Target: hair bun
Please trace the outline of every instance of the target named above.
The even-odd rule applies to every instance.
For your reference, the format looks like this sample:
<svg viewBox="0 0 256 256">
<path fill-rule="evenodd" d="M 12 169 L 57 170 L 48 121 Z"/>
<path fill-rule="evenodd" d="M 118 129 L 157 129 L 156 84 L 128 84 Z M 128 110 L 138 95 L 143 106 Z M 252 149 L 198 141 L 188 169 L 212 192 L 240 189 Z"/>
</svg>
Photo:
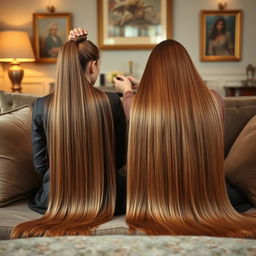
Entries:
<svg viewBox="0 0 256 256">
<path fill-rule="evenodd" d="M 82 35 L 78 36 L 76 39 L 72 39 L 77 43 L 79 43 L 84 41 L 87 40 L 87 35 Z"/>
</svg>

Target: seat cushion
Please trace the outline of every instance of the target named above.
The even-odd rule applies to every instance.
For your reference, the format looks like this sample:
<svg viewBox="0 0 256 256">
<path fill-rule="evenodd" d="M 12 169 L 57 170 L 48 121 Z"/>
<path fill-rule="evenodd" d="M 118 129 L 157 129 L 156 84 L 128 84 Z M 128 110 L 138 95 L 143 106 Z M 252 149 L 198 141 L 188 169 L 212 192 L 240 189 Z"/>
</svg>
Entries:
<svg viewBox="0 0 256 256">
<path fill-rule="evenodd" d="M 26 200 L 22 200 L 8 205 L 4 207 L 0 208 L 0 240 L 4 240 L 9 239 L 9 235 L 13 227 L 23 222 L 43 217 L 39 214 L 33 211 L 29 208 Z"/>
<path fill-rule="evenodd" d="M 0 208 L 0 240 L 9 240 L 9 235 L 13 227 L 23 222 L 29 221 L 35 219 L 41 218 L 41 215 L 33 211 L 29 208 L 26 200 L 21 200 L 23 201 L 16 202 L 4 207 Z M 99 226 L 96 230 L 92 235 L 100 236 L 103 235 L 129 235 L 129 228 L 125 221 L 125 216 L 124 215 L 120 216 L 116 216 L 110 221 Z M 256 208 L 252 208 L 246 212 L 256 213 Z M 138 231 L 134 234 L 139 235 L 143 235 L 143 232 Z"/>
<path fill-rule="evenodd" d="M 42 182 L 42 177 L 34 171 L 32 159 L 32 147 L 31 124 L 31 118 L 32 114 L 31 107 L 28 106 L 24 106 L 17 109 L 0 114 L 0 187 L 0 207 L 20 199 L 25 198 L 34 190 L 38 188 Z"/>
<path fill-rule="evenodd" d="M 1 208 L 0 209 L 0 240 L 5 240 L 9 239 L 9 235 L 13 227 L 23 222 L 29 221 L 35 219 L 41 218 L 43 216 L 33 211 L 29 208 L 26 200 L 16 202 Z M 125 221 L 125 216 L 116 216 L 110 221 L 99 226 L 95 232 L 93 232 L 93 235 L 124 235 L 128 234 L 128 227 Z"/>
</svg>

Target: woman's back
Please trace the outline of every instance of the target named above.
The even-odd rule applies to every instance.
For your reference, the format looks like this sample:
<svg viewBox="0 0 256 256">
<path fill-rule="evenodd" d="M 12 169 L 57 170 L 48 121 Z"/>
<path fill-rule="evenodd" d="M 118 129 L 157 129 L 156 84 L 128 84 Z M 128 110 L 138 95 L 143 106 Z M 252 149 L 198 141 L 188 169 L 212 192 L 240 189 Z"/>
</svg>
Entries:
<svg viewBox="0 0 256 256">
<path fill-rule="evenodd" d="M 35 171 L 43 175 L 44 177 L 42 186 L 29 201 L 29 205 L 31 209 L 41 214 L 45 214 L 48 206 L 48 199 L 50 179 L 48 152 L 47 149 L 47 106 L 52 95 L 48 95 L 36 100 L 33 107 L 32 128 L 32 136 L 33 162 Z M 118 172 L 118 170 L 125 165 L 126 149 L 126 122 L 121 102 L 117 94 L 107 93 L 107 96 L 110 103 L 113 118 L 115 139 L 115 167 L 117 174 L 117 195 L 116 201 L 115 214 L 125 214 L 125 204 L 126 200 L 125 195 L 125 182 L 122 177 Z"/>
<path fill-rule="evenodd" d="M 177 235 L 201 235 L 247 237 L 255 237 L 256 233 L 251 225 L 245 224 L 244 217 L 236 213 L 230 204 L 226 192 L 223 168 L 224 161 L 223 142 L 223 114 L 219 101 L 207 88 L 194 66 L 186 50 L 177 42 L 173 40 L 166 40 L 155 47 L 150 56 L 139 87 L 137 94 L 134 98 L 130 115 L 128 158 L 127 222 L 132 229 L 139 229 L 149 234 L 164 235 L 170 234 Z M 256 224 L 255 219 L 247 218 L 252 224 Z"/>
<path fill-rule="evenodd" d="M 41 106 L 33 115 L 38 116 L 41 121 L 38 130 L 46 141 L 43 152 L 47 144 L 47 160 L 50 168 L 45 172 L 44 186 L 46 195 L 49 189 L 48 207 L 46 213 L 41 219 L 19 225 L 11 232 L 13 237 L 70 235 L 80 234 L 82 235 L 89 234 L 94 227 L 111 219 L 115 211 L 116 197 L 117 192 L 116 185 L 117 180 L 116 167 L 122 166 L 125 151 L 124 136 L 125 126 L 124 117 L 119 98 L 115 96 L 109 96 L 92 86 L 95 82 L 99 73 L 99 50 L 94 44 L 82 37 L 64 44 L 59 53 L 58 57 L 56 82 L 53 94 L 47 98 L 47 102 L 41 102 L 45 99 L 40 99 L 35 103 Z M 123 138 L 115 144 L 115 132 Z M 115 159 L 115 145 L 116 152 L 119 156 Z M 39 142 L 35 139 L 34 144 Z"/>
</svg>

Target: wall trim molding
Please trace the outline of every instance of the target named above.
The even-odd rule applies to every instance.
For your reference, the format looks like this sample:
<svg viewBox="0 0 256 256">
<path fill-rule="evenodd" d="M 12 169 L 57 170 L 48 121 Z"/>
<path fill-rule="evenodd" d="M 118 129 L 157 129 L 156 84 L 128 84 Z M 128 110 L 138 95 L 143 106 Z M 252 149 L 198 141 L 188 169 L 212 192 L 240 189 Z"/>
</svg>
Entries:
<svg viewBox="0 0 256 256">
<path fill-rule="evenodd" d="M 241 81 L 246 79 L 246 75 L 245 70 L 240 68 L 236 69 L 219 69 L 213 68 L 215 69 L 202 69 L 199 73 L 202 77 L 206 83 L 209 88 L 218 91 L 223 97 L 225 93 L 224 86 L 239 86 L 243 83 Z M 44 95 L 49 93 L 50 89 L 50 84 L 55 82 L 55 77 L 56 76 L 33 72 L 32 74 L 25 74 L 22 82 L 23 92 L 33 94 L 40 95 Z M 0 89 L 9 91 L 11 87 L 11 83 L 8 76 L 7 69 L 5 69 L 3 65 L 0 64 Z M 96 87 L 98 86 L 98 82 L 96 82 Z"/>
<path fill-rule="evenodd" d="M 221 70 L 215 70 L 211 69 L 213 70 L 203 70 L 200 72 L 199 72 L 201 76 L 246 76 L 246 71 L 244 70 L 239 69 L 235 70 L 237 69 L 227 70 L 226 69 L 219 71 Z"/>
</svg>

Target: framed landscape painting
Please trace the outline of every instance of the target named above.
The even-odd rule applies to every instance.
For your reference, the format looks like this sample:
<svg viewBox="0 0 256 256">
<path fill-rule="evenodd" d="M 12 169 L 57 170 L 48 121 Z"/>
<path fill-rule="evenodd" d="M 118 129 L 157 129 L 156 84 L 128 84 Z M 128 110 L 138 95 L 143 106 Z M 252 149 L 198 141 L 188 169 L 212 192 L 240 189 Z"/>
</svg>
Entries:
<svg viewBox="0 0 256 256">
<path fill-rule="evenodd" d="M 34 43 L 34 48 L 37 62 L 53 63 L 56 62 L 58 54 L 59 49 L 67 40 L 68 35 L 71 28 L 71 13 L 34 13 L 33 16 Z"/>
<path fill-rule="evenodd" d="M 205 11 L 201 11 L 201 61 L 236 61 L 240 60 L 241 56 L 241 28 L 242 10 L 222 10 L 220 11 L 209 10 Z"/>
<path fill-rule="evenodd" d="M 160 42 L 164 40 L 172 37 L 172 0 L 98 0 L 98 29 L 99 47 L 102 49 L 150 49 Z"/>
</svg>

